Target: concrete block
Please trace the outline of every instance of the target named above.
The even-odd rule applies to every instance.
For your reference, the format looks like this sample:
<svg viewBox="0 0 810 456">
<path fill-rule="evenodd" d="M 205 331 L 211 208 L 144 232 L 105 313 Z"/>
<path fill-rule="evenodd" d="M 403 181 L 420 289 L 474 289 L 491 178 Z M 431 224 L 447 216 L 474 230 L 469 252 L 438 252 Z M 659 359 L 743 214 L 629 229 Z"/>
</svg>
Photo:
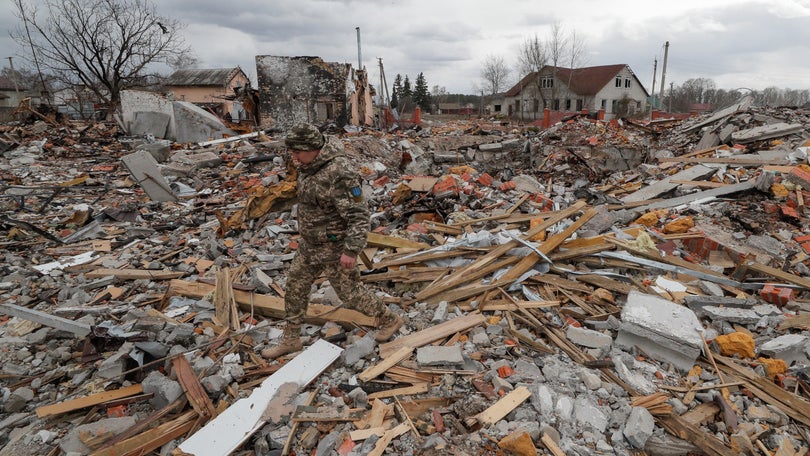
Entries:
<svg viewBox="0 0 810 456">
<path fill-rule="evenodd" d="M 185 393 L 178 382 L 171 379 L 156 371 L 152 371 L 142 382 L 143 392 L 147 394 L 152 393 L 155 395 L 150 399 L 150 403 L 157 411 L 171 403 Z"/>
<path fill-rule="evenodd" d="M 150 135 L 156 138 L 163 139 L 168 138 L 169 124 L 171 120 L 170 116 L 166 114 L 158 112 L 134 112 L 132 121 L 126 125 L 130 136 L 143 136 Z"/>
<path fill-rule="evenodd" d="M 183 153 L 176 154 L 172 157 L 172 161 L 181 164 L 190 166 L 194 169 L 203 168 L 209 168 L 219 166 L 222 162 L 221 157 L 217 154 L 210 151 L 191 154 Z"/>
<path fill-rule="evenodd" d="M 566 332 L 566 337 L 575 344 L 591 348 L 609 349 L 612 343 L 612 339 L 609 335 L 596 331 L 581 327 L 569 326 Z"/>
<path fill-rule="evenodd" d="M 795 363 L 804 364 L 808 363 L 806 349 L 810 340 L 807 336 L 796 334 L 786 334 L 768 341 L 762 344 L 759 349 L 759 353 L 768 357 L 782 359 L 789 365 Z"/>
<path fill-rule="evenodd" d="M 725 307 L 703 306 L 700 313 L 704 316 L 714 321 L 722 321 L 745 325 L 754 324 L 758 322 L 762 317 L 753 310 L 749 309 L 729 308 Z"/>
<path fill-rule="evenodd" d="M 601 433 L 604 432 L 608 424 L 608 417 L 590 398 L 584 397 L 576 398 L 574 405 L 574 418 L 576 422 L 589 426 Z"/>
<path fill-rule="evenodd" d="M 654 418 L 645 407 L 633 407 L 624 427 L 623 431 L 626 438 L 634 448 L 643 449 L 647 441 L 653 433 L 654 427 Z"/>
<path fill-rule="evenodd" d="M 434 312 L 433 318 L 431 320 L 432 323 L 440 323 L 446 320 L 448 315 L 448 301 L 440 301 L 436 308 Z"/>
<path fill-rule="evenodd" d="M 420 365 L 425 366 L 456 365 L 460 365 L 464 363 L 461 346 L 459 345 L 451 346 L 425 346 L 417 349 L 417 361 Z"/>
<path fill-rule="evenodd" d="M 482 151 L 499 151 L 503 149 L 503 145 L 500 143 L 491 143 L 489 144 L 482 144 L 478 146 L 479 150 Z"/>
<path fill-rule="evenodd" d="M 164 163 L 169 159 L 171 152 L 170 146 L 162 143 L 149 143 L 139 145 L 136 150 L 143 150 L 151 154 L 155 159 L 159 163 Z"/>
<path fill-rule="evenodd" d="M 207 141 L 213 139 L 219 139 L 225 136 L 234 136 L 237 134 L 228 128 L 213 114 L 189 102 L 175 101 L 172 103 L 176 133 L 175 142 L 188 143 L 195 143 Z"/>
<path fill-rule="evenodd" d="M 701 333 L 703 328 L 694 312 L 687 308 L 660 297 L 643 293 L 633 290 L 628 294 L 627 301 L 622 310 L 622 325 L 615 342 L 617 346 L 629 349 L 637 345 L 643 348 L 648 355 L 660 361 L 669 362 L 679 369 L 689 371 L 699 355 L 703 344 Z"/>
<path fill-rule="evenodd" d="M 25 387 L 19 387 L 10 394 L 4 405 L 4 411 L 7 413 L 14 413 L 22 411 L 33 399 L 35 395 L 32 389 Z"/>
<path fill-rule="evenodd" d="M 743 299 L 720 296 L 690 296 L 684 296 L 684 304 L 697 313 L 700 314 L 700 310 L 704 307 L 708 306 L 732 308 L 745 309 L 750 309 L 759 304 L 759 300 L 753 298 Z"/>
<path fill-rule="evenodd" d="M 371 333 L 367 333 L 365 336 L 357 340 L 345 349 L 341 355 L 341 359 L 344 365 L 348 366 L 352 366 L 362 359 L 373 353 L 376 346 L 376 342 Z"/>
<path fill-rule="evenodd" d="M 593 373 L 589 371 L 581 371 L 579 374 L 580 379 L 587 388 L 592 391 L 601 388 L 602 382 L 600 376 Z"/>
</svg>

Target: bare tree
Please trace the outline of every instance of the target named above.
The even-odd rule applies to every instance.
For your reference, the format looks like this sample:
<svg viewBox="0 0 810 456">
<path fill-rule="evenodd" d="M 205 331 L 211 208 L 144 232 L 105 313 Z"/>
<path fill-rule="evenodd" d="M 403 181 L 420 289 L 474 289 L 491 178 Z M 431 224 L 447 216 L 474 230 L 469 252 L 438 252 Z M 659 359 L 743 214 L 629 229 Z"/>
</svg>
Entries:
<svg viewBox="0 0 810 456">
<path fill-rule="evenodd" d="M 511 71 L 504 61 L 503 57 L 490 54 L 484 59 L 481 73 L 481 77 L 483 81 L 485 89 L 490 94 L 495 94 L 501 92 L 505 85 Z"/>
<path fill-rule="evenodd" d="M 43 68 L 60 79 L 65 85 L 90 89 L 100 100 L 113 109 L 119 104 L 121 90 L 142 85 L 150 64 L 183 62 L 192 53 L 180 34 L 183 25 L 179 21 L 157 15 L 155 4 L 148 0 L 43 0 L 44 15 L 40 16 L 37 8 L 21 0 L 16 0 L 17 14 L 23 25 L 12 33 L 13 38 L 25 48 L 31 60 L 37 59 Z"/>
<path fill-rule="evenodd" d="M 534 74 L 536 75 L 531 82 L 526 81 L 534 86 L 534 93 L 545 104 L 544 94 L 542 88 L 542 80 L 539 76 L 540 71 L 548 64 L 548 53 L 545 43 L 540 40 L 536 34 L 533 38 L 529 38 L 520 46 L 518 57 L 519 70 L 521 74 L 529 75 Z M 520 87 L 522 94 L 524 91 L 524 87 Z M 520 81 L 525 80 L 521 76 Z M 524 105 L 522 109 L 526 110 Z"/>
</svg>

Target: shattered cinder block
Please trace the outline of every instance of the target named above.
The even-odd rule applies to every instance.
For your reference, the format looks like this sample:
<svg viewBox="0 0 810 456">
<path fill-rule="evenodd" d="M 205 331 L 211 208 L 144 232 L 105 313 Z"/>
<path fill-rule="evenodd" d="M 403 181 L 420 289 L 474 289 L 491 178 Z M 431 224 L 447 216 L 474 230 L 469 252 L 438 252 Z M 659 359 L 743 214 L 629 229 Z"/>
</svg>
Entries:
<svg viewBox="0 0 810 456">
<path fill-rule="evenodd" d="M 569 326 L 566 332 L 566 337 L 573 343 L 590 348 L 609 349 L 612 343 L 612 339 L 609 335 L 596 331 L 584 328 L 573 326 Z"/>
<path fill-rule="evenodd" d="M 703 329 L 696 315 L 692 310 L 655 295 L 650 295 L 633 290 L 628 294 L 627 301 L 622 310 L 622 325 L 615 342 L 618 347 L 631 349 L 635 346 L 643 347 L 645 353 L 660 361 L 672 363 L 677 368 L 686 371 L 690 369 L 699 355 L 703 344 L 701 334 Z"/>
</svg>

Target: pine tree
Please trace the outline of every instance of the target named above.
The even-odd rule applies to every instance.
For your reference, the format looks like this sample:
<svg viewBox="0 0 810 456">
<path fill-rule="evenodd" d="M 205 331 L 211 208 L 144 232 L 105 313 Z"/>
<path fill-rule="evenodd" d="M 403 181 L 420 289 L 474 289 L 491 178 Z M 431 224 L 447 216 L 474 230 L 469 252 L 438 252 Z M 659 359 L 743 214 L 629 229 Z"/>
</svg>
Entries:
<svg viewBox="0 0 810 456">
<path fill-rule="evenodd" d="M 400 74 L 397 74 L 394 80 L 393 85 L 393 92 L 391 102 L 391 108 L 398 108 L 399 102 L 403 88 L 402 87 L 402 78 Z"/>
<path fill-rule="evenodd" d="M 411 87 L 411 84 L 408 75 L 406 74 L 404 78 L 401 96 L 401 99 L 409 98 L 413 95 Z"/>
<path fill-rule="evenodd" d="M 422 72 L 420 72 L 417 77 L 415 84 L 413 95 L 414 103 L 420 107 L 424 112 L 429 112 L 431 107 L 431 98 L 426 80 Z"/>
</svg>

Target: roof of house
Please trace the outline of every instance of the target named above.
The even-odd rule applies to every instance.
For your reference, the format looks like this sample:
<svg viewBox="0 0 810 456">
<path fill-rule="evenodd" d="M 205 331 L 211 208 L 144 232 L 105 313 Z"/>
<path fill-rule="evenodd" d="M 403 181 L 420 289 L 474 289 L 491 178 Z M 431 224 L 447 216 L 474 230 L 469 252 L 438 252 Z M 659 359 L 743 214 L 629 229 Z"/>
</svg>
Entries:
<svg viewBox="0 0 810 456">
<path fill-rule="evenodd" d="M 0 76 L 0 90 L 5 91 L 13 91 L 17 90 L 17 88 L 14 83 L 10 78 L 4 76 Z M 23 90 L 23 87 L 20 87 L 19 90 Z"/>
<path fill-rule="evenodd" d="M 572 92 L 581 95 L 595 95 L 603 88 L 614 79 L 619 72 L 628 67 L 626 64 L 614 64 L 573 69 L 560 67 L 556 67 L 557 72 L 556 75 L 557 79 L 564 81 L 570 81 L 569 87 Z M 540 74 L 554 69 L 554 67 L 546 66 L 540 71 L 530 73 L 523 78 L 518 83 L 505 93 L 505 97 L 513 97 L 519 94 L 521 90 Z"/>
<path fill-rule="evenodd" d="M 238 72 L 242 72 L 241 68 L 237 67 L 232 68 L 210 69 L 188 69 L 178 70 L 168 77 L 164 83 L 167 86 L 226 86 Z"/>
</svg>

